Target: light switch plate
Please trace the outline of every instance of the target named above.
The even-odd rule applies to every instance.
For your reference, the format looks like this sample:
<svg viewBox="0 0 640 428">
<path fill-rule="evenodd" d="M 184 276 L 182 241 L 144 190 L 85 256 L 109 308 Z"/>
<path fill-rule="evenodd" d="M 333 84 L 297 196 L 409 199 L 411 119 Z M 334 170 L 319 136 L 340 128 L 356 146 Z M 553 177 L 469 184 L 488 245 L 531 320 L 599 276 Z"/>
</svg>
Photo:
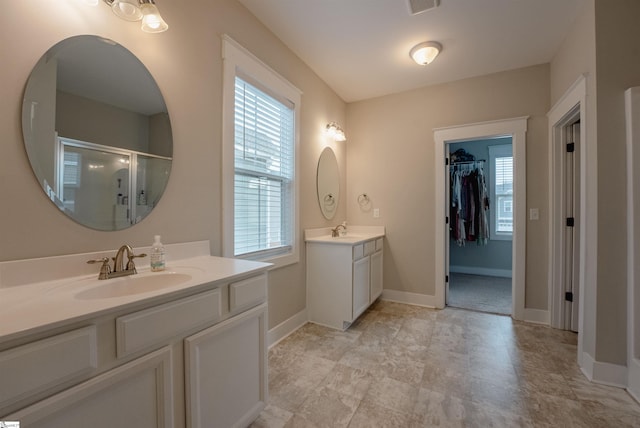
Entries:
<svg viewBox="0 0 640 428">
<path fill-rule="evenodd" d="M 373 217 L 375 218 L 379 218 L 380 216 L 379 208 L 374 208 L 373 211 Z"/>
<path fill-rule="evenodd" d="M 539 209 L 537 208 L 531 208 L 530 211 L 529 219 L 532 220 L 539 220 Z"/>
</svg>

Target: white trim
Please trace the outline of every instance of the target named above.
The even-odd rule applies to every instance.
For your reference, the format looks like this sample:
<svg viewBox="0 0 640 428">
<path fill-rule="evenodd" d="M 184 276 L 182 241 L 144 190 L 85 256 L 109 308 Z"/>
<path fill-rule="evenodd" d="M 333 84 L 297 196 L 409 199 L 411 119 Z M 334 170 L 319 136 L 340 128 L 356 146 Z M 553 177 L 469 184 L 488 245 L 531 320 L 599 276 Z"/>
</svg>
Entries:
<svg viewBox="0 0 640 428">
<path fill-rule="evenodd" d="M 588 353 L 584 353 L 582 358 L 583 364 L 581 369 L 587 378 L 591 381 L 595 383 L 622 388 L 626 388 L 627 384 L 627 367 L 609 363 L 595 361 Z"/>
<path fill-rule="evenodd" d="M 291 251 L 286 254 L 259 260 L 274 263 L 274 269 L 299 262 L 301 240 L 299 223 L 300 185 L 300 165 L 299 158 L 301 115 L 301 102 L 302 92 L 271 68 L 226 34 L 222 34 L 223 81 L 222 162 L 222 248 L 224 257 L 234 257 L 234 214 L 233 210 L 234 202 L 233 184 L 234 180 L 234 152 L 233 148 L 234 130 L 234 115 L 227 112 L 234 112 L 235 96 L 235 77 L 238 71 L 250 76 L 263 85 L 289 100 L 294 104 L 295 142 L 295 168 L 293 180 L 293 204 L 294 208 Z"/>
<path fill-rule="evenodd" d="M 640 87 L 629 88 L 625 93 L 626 117 L 627 179 L 627 313 L 627 356 L 628 376 L 627 383 L 629 393 L 637 399 L 640 395 L 640 343 L 638 325 L 640 318 L 638 311 L 640 307 L 640 244 L 637 239 L 640 234 L 640 221 L 637 216 L 640 212 L 640 172 L 637 167 L 640 160 Z"/>
<path fill-rule="evenodd" d="M 551 326 L 555 328 L 564 328 L 565 312 L 563 279 L 565 267 L 563 261 L 564 244 L 563 203 L 564 191 L 562 187 L 564 169 L 562 139 L 561 133 L 563 128 L 577 116 L 581 119 L 580 130 L 579 152 L 581 156 L 579 160 L 581 166 L 580 171 L 580 186 L 582 191 L 585 182 L 582 177 L 586 170 L 584 162 L 586 139 L 586 116 L 584 111 L 585 107 L 586 79 L 582 75 L 547 114 L 549 123 L 549 209 L 549 245 L 548 302 L 551 318 Z M 583 194 L 581 190 L 580 197 L 580 215 L 579 222 L 580 244 L 579 250 L 580 266 L 579 271 L 583 272 L 584 234 L 586 229 L 584 221 Z M 580 287 L 583 283 L 581 273 L 579 280 Z M 580 317 L 583 307 L 579 305 Z M 582 292 L 578 298 L 582 300 Z M 578 328 L 582 332 L 582 325 Z"/>
<path fill-rule="evenodd" d="M 454 273 L 458 273 L 475 275 L 490 276 L 508 278 L 512 278 L 512 271 L 507 269 L 499 269 L 471 266 L 449 265 L 449 272 Z"/>
<path fill-rule="evenodd" d="M 436 308 L 436 301 L 434 296 L 416 293 L 397 290 L 384 289 L 381 296 L 382 300 L 421 306 L 431 308 Z"/>
<path fill-rule="evenodd" d="M 589 355 L 584 349 L 585 335 L 589 336 L 595 344 L 595 313 L 589 315 L 589 326 L 585 320 L 585 299 L 588 294 L 593 301 L 597 293 L 597 252 L 586 248 L 597 249 L 597 233 L 587 234 L 587 230 L 597 230 L 597 163 L 596 148 L 589 147 L 587 131 L 587 75 L 581 75 L 548 113 L 549 136 L 549 263 L 548 296 L 552 327 L 559 327 L 564 319 L 564 314 L 562 298 L 563 292 L 558 290 L 559 278 L 561 267 L 558 262 L 558 251 L 562 251 L 562 234 L 555 229 L 553 219 L 561 218 L 561 193 L 556 191 L 556 183 L 561 182 L 561 170 L 560 159 L 556 152 L 554 143 L 558 138 L 559 128 L 568 115 L 575 113 L 576 106 L 579 106 L 580 124 L 580 173 L 579 244 L 579 256 L 578 339 L 577 351 L 579 366 L 585 371 L 585 364 L 590 364 Z"/>
<path fill-rule="evenodd" d="M 514 232 L 513 237 L 512 316 L 516 319 L 522 320 L 524 316 L 525 293 L 526 249 L 526 147 L 527 117 L 470 124 L 445 128 L 434 129 L 435 189 L 435 237 L 434 241 L 435 249 L 435 306 L 442 309 L 445 305 L 445 296 L 446 254 L 448 242 L 445 225 L 446 206 L 445 181 L 447 172 L 445 168 L 445 144 L 490 137 L 511 135 L 514 160 Z"/>
<path fill-rule="evenodd" d="M 304 309 L 288 319 L 282 322 L 268 331 L 267 336 L 267 341 L 269 349 L 276 345 L 290 335 L 303 326 L 309 321 L 307 309 Z"/>
<path fill-rule="evenodd" d="M 548 310 L 544 310 L 529 308 L 525 308 L 524 313 L 524 321 L 537 324 L 549 325 L 550 314 Z"/>
</svg>

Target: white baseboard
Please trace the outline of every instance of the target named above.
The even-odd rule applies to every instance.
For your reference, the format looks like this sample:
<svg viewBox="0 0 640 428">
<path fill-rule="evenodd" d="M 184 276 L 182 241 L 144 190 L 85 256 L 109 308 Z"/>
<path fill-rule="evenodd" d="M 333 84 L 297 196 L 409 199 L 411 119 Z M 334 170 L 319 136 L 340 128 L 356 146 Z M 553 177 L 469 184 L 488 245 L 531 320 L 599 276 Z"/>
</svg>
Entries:
<svg viewBox="0 0 640 428">
<path fill-rule="evenodd" d="M 640 402 L 640 360 L 636 359 L 631 359 L 628 370 L 628 375 L 627 390 L 629 393 L 635 400 Z"/>
<path fill-rule="evenodd" d="M 403 291 L 396 290 L 384 289 L 382 293 L 381 299 L 384 300 L 415 305 L 420 306 L 431 308 L 436 308 L 435 300 L 435 296 L 421 294 Z"/>
<path fill-rule="evenodd" d="M 588 353 L 583 352 L 581 370 L 589 380 L 595 383 L 622 388 L 627 388 L 627 367 L 609 363 L 595 361 Z"/>
<path fill-rule="evenodd" d="M 454 273 L 470 274 L 477 275 L 490 276 L 512 278 L 512 271 L 505 269 L 498 269 L 488 268 L 469 266 L 463 266 L 449 265 L 449 272 Z"/>
<path fill-rule="evenodd" d="M 524 321 L 526 322 L 539 324 L 550 325 L 550 314 L 548 310 L 544 310 L 528 308 L 524 308 Z"/>
<path fill-rule="evenodd" d="M 268 331 L 267 338 L 268 347 L 270 348 L 297 330 L 308 322 L 308 314 L 306 308 L 281 323 Z"/>
</svg>

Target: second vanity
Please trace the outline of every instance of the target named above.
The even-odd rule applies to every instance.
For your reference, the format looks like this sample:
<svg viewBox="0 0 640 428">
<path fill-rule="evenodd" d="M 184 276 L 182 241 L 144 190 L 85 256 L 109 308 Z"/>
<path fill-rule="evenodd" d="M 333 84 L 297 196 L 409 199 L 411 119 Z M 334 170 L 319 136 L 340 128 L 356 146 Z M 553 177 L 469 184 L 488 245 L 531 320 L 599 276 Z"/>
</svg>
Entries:
<svg viewBox="0 0 640 428">
<path fill-rule="evenodd" d="M 95 274 L 37 282 L 38 268 L 29 284 L 11 284 L 25 273 L 21 262 L 7 262 L 0 266 L 2 312 L 0 316 L 0 420 L 21 421 L 21 427 L 103 427 L 124 426 L 147 427 L 247 427 L 259 414 L 267 401 L 267 270 L 270 264 L 208 256 L 209 244 L 204 240 L 191 247 L 167 248 L 169 259 L 166 271 L 159 273 L 142 268 L 137 275 L 98 281 Z M 45 271 L 48 266 L 55 272 L 63 265 L 84 261 L 62 257 L 36 260 Z M 171 250 L 182 254 L 183 258 L 171 257 Z"/>
<path fill-rule="evenodd" d="M 330 228 L 309 229 L 305 231 L 307 270 L 307 305 L 310 321 L 319 324 L 341 330 L 347 329 L 381 294 L 383 289 L 383 241 L 385 232 L 383 226 L 348 226 L 346 234 L 333 237 Z"/>
</svg>

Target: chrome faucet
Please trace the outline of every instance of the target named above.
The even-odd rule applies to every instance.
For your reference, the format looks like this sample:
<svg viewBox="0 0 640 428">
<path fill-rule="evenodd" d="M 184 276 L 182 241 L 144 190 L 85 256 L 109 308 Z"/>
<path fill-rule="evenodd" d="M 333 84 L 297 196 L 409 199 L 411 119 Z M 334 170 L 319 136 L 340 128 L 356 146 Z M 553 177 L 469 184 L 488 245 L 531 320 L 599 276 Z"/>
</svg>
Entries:
<svg viewBox="0 0 640 428">
<path fill-rule="evenodd" d="M 146 257 L 146 254 L 135 255 L 131 246 L 129 245 L 123 245 L 118 250 L 115 257 L 111 258 L 113 261 L 113 270 L 109 265 L 110 258 L 105 257 L 100 259 L 86 261 L 90 264 L 97 263 L 102 263 L 98 279 L 101 280 L 136 274 L 137 272 L 134 261 L 135 258 L 142 257 Z M 126 251 L 127 260 L 126 267 L 124 261 L 124 255 Z"/>
<path fill-rule="evenodd" d="M 339 235 L 340 228 L 342 228 L 346 233 L 346 226 L 343 222 L 343 224 L 341 224 L 332 229 L 331 230 L 331 236 L 334 237 L 338 237 Z"/>
</svg>

